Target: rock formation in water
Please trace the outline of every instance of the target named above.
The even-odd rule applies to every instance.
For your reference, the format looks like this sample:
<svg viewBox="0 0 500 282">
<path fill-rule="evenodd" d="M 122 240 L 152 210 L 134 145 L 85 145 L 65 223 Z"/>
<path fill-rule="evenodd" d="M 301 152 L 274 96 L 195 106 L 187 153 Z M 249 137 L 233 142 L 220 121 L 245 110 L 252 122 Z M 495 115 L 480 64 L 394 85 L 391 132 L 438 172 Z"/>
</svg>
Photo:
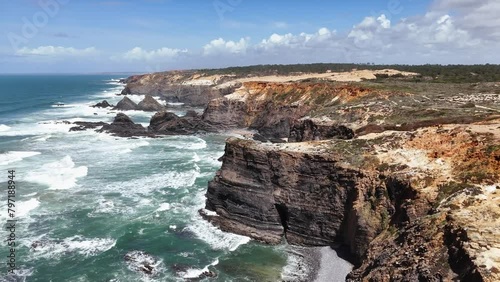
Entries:
<svg viewBox="0 0 500 282">
<path fill-rule="evenodd" d="M 146 95 L 144 99 L 137 105 L 137 110 L 148 111 L 152 111 L 157 112 L 165 110 L 165 107 L 162 105 L 150 95 Z"/>
<path fill-rule="evenodd" d="M 202 121 L 200 116 L 194 111 L 188 111 L 186 115 L 182 117 L 180 117 L 173 113 L 169 112 L 158 112 L 151 118 L 150 123 L 148 130 L 153 133 L 159 135 L 187 135 L 199 133 L 215 132 L 219 129 L 209 124 Z"/>
<path fill-rule="evenodd" d="M 108 100 L 103 100 L 103 101 L 96 104 L 91 107 L 97 108 L 95 107 L 100 108 L 105 108 L 112 107 L 114 106 L 110 104 L 106 101 Z"/>
<path fill-rule="evenodd" d="M 131 110 L 136 110 L 138 109 L 138 105 L 127 97 L 125 97 L 120 101 L 119 101 L 115 107 L 112 109 L 117 110 L 124 110 L 122 111 Z"/>
<path fill-rule="evenodd" d="M 142 251 L 132 251 L 124 254 L 124 259 L 130 269 L 134 271 L 143 273 L 149 276 L 154 276 L 158 274 L 158 268 L 159 260 L 155 257 Z"/>
<path fill-rule="evenodd" d="M 69 132 L 74 131 L 82 131 L 90 129 L 96 129 L 97 127 L 101 127 L 108 124 L 104 122 L 81 122 L 77 121 L 77 122 L 72 123 L 76 125 L 76 126 L 70 128 Z"/>
<path fill-rule="evenodd" d="M 134 123 L 128 116 L 122 113 L 118 113 L 111 124 L 107 124 L 102 127 L 98 132 L 107 132 L 113 135 L 121 137 L 127 137 L 146 136 L 153 137 L 154 135 L 148 132 L 142 125 Z"/>
</svg>

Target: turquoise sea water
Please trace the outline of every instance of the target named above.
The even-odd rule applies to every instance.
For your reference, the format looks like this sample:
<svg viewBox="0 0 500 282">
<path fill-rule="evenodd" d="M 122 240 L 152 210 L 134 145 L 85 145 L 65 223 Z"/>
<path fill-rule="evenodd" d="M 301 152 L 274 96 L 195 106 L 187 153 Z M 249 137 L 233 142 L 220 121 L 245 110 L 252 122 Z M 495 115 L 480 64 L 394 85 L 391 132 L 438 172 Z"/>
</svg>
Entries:
<svg viewBox="0 0 500 282">
<path fill-rule="evenodd" d="M 8 249 L 4 240 L 0 248 L 2 262 L 0 281 L 182 281 L 186 278 L 195 277 L 208 268 L 219 274 L 215 281 L 277 281 L 295 274 L 295 259 L 286 252 L 286 246 L 268 246 L 256 243 L 245 237 L 222 232 L 201 219 L 196 211 L 204 206 L 207 183 L 221 165 L 217 160 L 223 154 L 225 135 L 175 136 L 156 139 L 131 139 L 119 138 L 93 131 L 69 132 L 71 126 L 61 121 L 111 121 L 117 113 L 104 109 L 94 109 L 89 106 L 105 99 L 114 104 L 122 98 L 115 95 L 124 87 L 116 81 L 121 76 L 105 75 L 0 75 L 0 184 L 0 220 L 3 226 L 7 219 L 7 170 L 15 169 L 17 190 L 15 206 L 17 223 L 16 276 L 7 276 L 6 257 Z M 124 260 L 124 254 L 136 250 L 144 251 L 158 259 L 156 276 L 149 276 L 134 270 L 134 265 Z M 127 111 L 128 115 L 135 121 L 147 125 L 153 113 Z M 0 236 L 5 239 L 8 233 L 3 227 Z M 135 101 L 142 100 L 142 96 L 130 96 Z M 183 109 L 176 109 L 177 114 L 183 115 Z"/>
</svg>

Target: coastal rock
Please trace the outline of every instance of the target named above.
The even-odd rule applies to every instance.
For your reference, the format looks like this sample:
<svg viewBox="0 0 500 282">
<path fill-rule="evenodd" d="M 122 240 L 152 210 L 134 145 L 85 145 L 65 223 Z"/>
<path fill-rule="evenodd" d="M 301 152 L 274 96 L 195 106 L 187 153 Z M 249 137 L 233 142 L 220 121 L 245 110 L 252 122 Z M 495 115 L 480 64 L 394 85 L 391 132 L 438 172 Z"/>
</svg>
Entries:
<svg viewBox="0 0 500 282">
<path fill-rule="evenodd" d="M 130 269 L 137 272 L 141 272 L 148 275 L 153 276 L 157 274 L 158 270 L 159 260 L 153 256 L 142 251 L 132 251 L 124 254 L 124 259 Z"/>
<path fill-rule="evenodd" d="M 110 104 L 106 101 L 108 100 L 103 100 L 103 101 L 96 104 L 91 107 L 97 108 L 95 107 L 99 108 L 103 108 L 112 107 L 114 106 Z"/>
<path fill-rule="evenodd" d="M 128 116 L 122 113 L 118 113 L 114 120 L 111 124 L 107 124 L 102 127 L 98 132 L 107 132 L 113 135 L 121 137 L 147 136 L 153 137 L 153 134 L 147 132 L 147 131 L 143 126 L 139 124 L 135 124 Z"/>
<path fill-rule="evenodd" d="M 207 105 L 210 100 L 222 97 L 221 90 L 213 88 L 209 85 L 196 84 L 186 84 L 184 79 L 189 77 L 193 74 L 188 71 L 174 71 L 166 73 L 156 73 L 132 76 L 124 80 L 127 84 L 121 95 L 133 94 L 134 95 L 147 95 L 147 94 L 160 97 L 164 100 L 171 103 L 183 103 L 189 106 L 203 107 Z"/>
<path fill-rule="evenodd" d="M 246 120 L 247 112 L 248 112 L 246 104 L 242 101 L 232 100 L 225 98 L 218 98 L 210 101 L 207 106 L 202 116 L 203 120 L 211 124 L 217 125 L 224 128 L 247 127 Z"/>
<path fill-rule="evenodd" d="M 343 125 L 340 125 L 330 120 L 325 120 L 308 118 L 306 119 L 302 119 L 296 122 L 292 127 L 290 131 L 289 142 L 296 142 L 315 141 L 335 138 L 342 139 L 351 139 L 355 136 L 353 130 Z"/>
<path fill-rule="evenodd" d="M 264 137 L 270 139 L 288 138 L 291 125 L 298 119 L 302 117 L 308 110 L 304 107 L 282 105 L 266 99 L 256 99 L 259 97 L 250 97 L 245 100 L 238 99 L 234 97 L 225 97 L 210 101 L 205 110 L 202 119 L 207 122 L 225 128 L 247 128 L 256 130 Z"/>
<path fill-rule="evenodd" d="M 104 122 L 78 122 L 79 121 L 72 123 L 78 126 L 71 127 L 69 131 L 82 131 L 90 129 L 94 129 L 108 124 Z"/>
<path fill-rule="evenodd" d="M 193 111 L 189 111 L 184 117 L 180 117 L 170 112 L 158 112 L 151 118 L 150 123 L 148 130 L 153 133 L 160 135 L 183 135 L 194 134 L 202 132 L 213 132 L 217 131 L 217 127 L 212 126 L 212 125 L 201 120 L 201 118 L 197 113 Z"/>
<path fill-rule="evenodd" d="M 164 106 L 162 105 L 155 99 L 150 95 L 146 95 L 144 99 L 137 105 L 137 110 L 148 111 L 156 111 L 156 112 L 164 110 Z"/>
<path fill-rule="evenodd" d="M 119 101 L 115 107 L 112 109 L 117 110 L 124 110 L 122 111 L 131 110 L 136 110 L 138 109 L 138 105 L 127 97 L 125 97 L 120 101 Z"/>
</svg>

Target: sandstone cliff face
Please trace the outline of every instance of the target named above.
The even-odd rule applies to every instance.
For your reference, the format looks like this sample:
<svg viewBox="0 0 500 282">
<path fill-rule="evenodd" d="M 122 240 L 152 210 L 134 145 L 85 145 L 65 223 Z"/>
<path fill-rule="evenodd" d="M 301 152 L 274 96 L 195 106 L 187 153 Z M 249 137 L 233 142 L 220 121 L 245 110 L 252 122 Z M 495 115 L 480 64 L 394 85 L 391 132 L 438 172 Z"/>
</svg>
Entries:
<svg viewBox="0 0 500 282">
<path fill-rule="evenodd" d="M 335 122 L 326 123 L 313 119 L 300 120 L 313 110 L 324 107 L 326 104 L 349 101 L 353 99 L 363 97 L 371 93 L 369 89 L 320 83 L 282 83 L 246 82 L 232 93 L 224 97 L 210 101 L 203 115 L 203 120 L 210 123 L 221 125 L 225 127 L 243 127 L 255 130 L 265 137 L 272 139 L 290 139 L 295 142 L 304 141 L 329 139 L 337 137 L 351 139 L 354 135 L 352 130 Z"/>
</svg>

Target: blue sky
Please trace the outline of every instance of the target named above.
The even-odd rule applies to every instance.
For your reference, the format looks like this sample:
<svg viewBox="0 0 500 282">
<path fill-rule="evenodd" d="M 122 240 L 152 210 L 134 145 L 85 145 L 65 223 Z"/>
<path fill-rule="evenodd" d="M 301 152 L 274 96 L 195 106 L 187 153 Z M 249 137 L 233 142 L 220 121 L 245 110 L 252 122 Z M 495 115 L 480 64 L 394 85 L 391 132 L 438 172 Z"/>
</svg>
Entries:
<svg viewBox="0 0 500 282">
<path fill-rule="evenodd" d="M 172 69 L 203 68 L 272 63 L 346 62 L 405 63 L 415 64 L 434 63 L 500 63 L 498 51 L 500 35 L 500 0 L 437 0 L 419 1 L 415 0 L 329 1 L 312 0 L 308 1 L 208 0 L 187 1 L 175 0 L 85 0 L 22 0 L 12 1 L 0 0 L 0 25 L 4 34 L 0 38 L 0 73 L 27 72 L 148 72 Z"/>
</svg>

